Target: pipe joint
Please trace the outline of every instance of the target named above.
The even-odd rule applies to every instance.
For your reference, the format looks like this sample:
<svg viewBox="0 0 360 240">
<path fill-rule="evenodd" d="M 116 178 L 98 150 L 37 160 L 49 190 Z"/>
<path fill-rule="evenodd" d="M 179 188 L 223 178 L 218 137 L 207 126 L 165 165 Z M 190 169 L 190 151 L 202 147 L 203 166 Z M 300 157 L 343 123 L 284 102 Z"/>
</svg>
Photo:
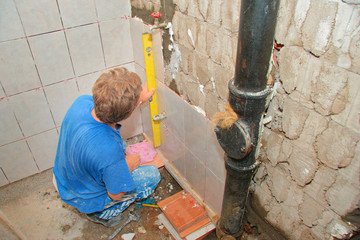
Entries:
<svg viewBox="0 0 360 240">
<path fill-rule="evenodd" d="M 229 81 L 228 87 L 229 89 L 229 102 L 234 111 L 235 111 L 240 119 L 244 119 L 244 118 L 248 120 L 259 119 L 263 113 L 265 109 L 266 101 L 271 92 L 271 88 L 266 88 L 263 90 L 255 92 L 244 90 L 238 89 L 235 85 L 235 80 L 234 78 Z"/>
<path fill-rule="evenodd" d="M 246 157 L 250 152 L 252 148 L 250 132 L 250 127 L 246 122 L 241 120 L 237 120 L 229 129 L 223 129 L 219 127 L 215 127 L 215 132 L 218 139 L 220 145 L 226 153 L 229 156 L 234 159 L 240 160 Z"/>
</svg>

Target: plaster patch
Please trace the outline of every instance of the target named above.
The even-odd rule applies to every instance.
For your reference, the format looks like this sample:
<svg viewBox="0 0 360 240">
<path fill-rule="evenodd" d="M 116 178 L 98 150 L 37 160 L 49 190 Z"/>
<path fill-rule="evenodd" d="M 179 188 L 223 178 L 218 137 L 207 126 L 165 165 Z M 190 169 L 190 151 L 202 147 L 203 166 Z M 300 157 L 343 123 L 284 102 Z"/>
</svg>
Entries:
<svg viewBox="0 0 360 240">
<path fill-rule="evenodd" d="M 181 53 L 178 46 L 176 45 L 173 46 L 173 51 L 170 58 L 169 69 L 173 80 L 174 79 L 176 78 L 176 73 L 178 72 L 179 64 L 181 61 Z"/>
<path fill-rule="evenodd" d="M 329 16 L 326 20 L 322 20 L 319 24 L 318 30 L 316 34 L 314 44 L 314 48 L 320 51 L 326 52 L 325 51 L 325 49 L 328 43 L 331 32 L 332 22 L 330 17 Z"/>
<path fill-rule="evenodd" d="M 309 9 L 310 4 L 310 0 L 301 0 L 303 1 L 298 1 L 296 7 L 294 17 L 297 29 L 301 29 L 303 23 L 306 17 L 308 9 Z"/>
<path fill-rule="evenodd" d="M 195 50 L 195 44 L 192 33 L 190 29 L 188 29 L 187 32 L 190 39 L 191 43 Z"/>
</svg>

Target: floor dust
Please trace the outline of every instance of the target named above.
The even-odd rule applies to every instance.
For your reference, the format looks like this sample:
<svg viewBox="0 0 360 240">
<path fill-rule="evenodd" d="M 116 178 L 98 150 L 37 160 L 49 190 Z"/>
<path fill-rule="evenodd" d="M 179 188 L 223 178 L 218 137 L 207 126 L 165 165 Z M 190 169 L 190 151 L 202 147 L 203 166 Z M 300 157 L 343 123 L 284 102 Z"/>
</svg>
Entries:
<svg viewBox="0 0 360 240">
<path fill-rule="evenodd" d="M 107 239 L 119 226 L 108 228 L 101 225 L 88 221 L 85 214 L 81 213 L 73 207 L 61 201 L 59 196 L 52 184 L 52 169 L 40 173 L 5 186 L 0 187 L 0 239 L 35 239 L 39 240 L 46 239 L 73 239 L 78 240 L 87 239 Z M 125 219 L 127 219 L 129 210 L 135 210 L 140 216 L 139 222 L 132 222 L 125 226 L 115 239 L 121 239 L 121 235 L 128 233 L 135 233 L 134 239 L 149 240 L 169 240 L 173 239 L 170 234 L 157 218 L 162 211 L 158 208 L 144 206 L 137 209 L 135 204 L 131 204 L 129 208 L 124 211 Z M 157 202 L 170 196 L 182 190 L 182 189 L 165 168 L 161 172 L 161 180 L 155 191 L 151 196 Z M 251 223 L 247 222 L 248 231 L 243 234 L 242 240 L 271 240 L 276 238 L 268 237 L 266 234 L 259 232 L 255 222 Z M 213 240 L 217 239 L 214 231 L 203 240 Z M 142 141 L 142 138 L 135 138 L 128 142 L 128 144 Z"/>
</svg>

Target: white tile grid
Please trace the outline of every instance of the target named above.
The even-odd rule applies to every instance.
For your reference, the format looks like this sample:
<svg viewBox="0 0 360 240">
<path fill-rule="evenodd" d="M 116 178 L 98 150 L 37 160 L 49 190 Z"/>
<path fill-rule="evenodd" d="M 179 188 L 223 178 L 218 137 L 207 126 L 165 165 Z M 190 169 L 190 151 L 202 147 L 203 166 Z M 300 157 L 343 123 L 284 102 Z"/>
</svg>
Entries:
<svg viewBox="0 0 360 240">
<path fill-rule="evenodd" d="M 59 30 L 63 28 L 60 17 L 59 11 L 56 0 L 40 0 L 36 1 L 20 0 L 15 0 L 15 1 L 26 35 L 29 36 L 46 33 Z"/>
<path fill-rule="evenodd" d="M 204 201 L 215 211 L 218 216 L 221 216 L 221 210 L 222 206 L 224 189 L 225 185 L 225 181 L 223 181 L 220 179 L 208 169 L 206 169 L 206 175 L 205 192 L 205 196 Z"/>
<path fill-rule="evenodd" d="M 180 97 L 170 89 L 166 85 L 159 81 L 157 81 L 157 86 L 158 92 L 163 96 L 159 96 L 159 104 L 163 104 L 165 106 L 162 108 L 159 107 L 159 113 L 165 111 L 166 115 L 166 119 L 164 120 L 169 129 L 169 131 L 173 134 L 185 144 L 185 131 L 186 125 L 184 127 L 186 114 L 184 112 L 185 107 L 186 109 L 186 104 L 181 97 Z"/>
<path fill-rule="evenodd" d="M 94 1 L 84 0 L 58 0 L 58 4 L 64 28 L 69 28 L 88 24 L 97 22 L 97 19 L 95 3 Z"/>
<path fill-rule="evenodd" d="M 161 144 L 159 148 L 158 148 L 164 156 L 170 163 L 174 165 L 183 177 L 185 177 L 185 161 L 184 163 L 185 155 L 185 147 L 184 145 L 175 135 L 168 132 L 166 125 L 163 123 L 161 123 L 160 126 L 162 130 L 161 133 Z"/>
<path fill-rule="evenodd" d="M 19 140 L 23 139 L 24 137 L 18 124 L 11 107 L 9 103 L 8 104 L 8 99 L 4 99 L 0 101 L 0 110 L 1 114 L 0 123 L 0 146 Z"/>
<path fill-rule="evenodd" d="M 134 62 L 134 72 L 138 74 L 142 81 L 143 86 L 145 84 L 147 79 L 146 78 L 146 73 L 144 67 L 140 66 L 138 63 Z"/>
<path fill-rule="evenodd" d="M 25 140 L 22 140 L 0 147 L 0 157 L 1 161 L 0 166 L 3 170 L 8 180 L 11 182 L 21 179 L 34 174 L 38 172 L 39 170 L 36 164 Z"/>
<path fill-rule="evenodd" d="M 135 62 L 141 66 L 141 67 L 145 68 L 145 66 L 143 52 L 142 34 L 145 32 L 149 31 L 150 28 L 138 20 L 136 19 L 130 19 L 130 33 L 133 45 L 133 52 Z"/>
<path fill-rule="evenodd" d="M 9 182 L 6 177 L 5 174 L 4 174 L 2 169 L 1 168 L 0 166 L 0 187 L 5 185 L 9 183 Z"/>
<path fill-rule="evenodd" d="M 206 154 L 206 167 L 222 181 L 225 181 L 226 173 L 224 158 L 224 152 L 219 143 L 217 139 L 216 135 L 214 131 L 215 125 L 212 121 L 208 121 L 207 129 Z"/>
<path fill-rule="evenodd" d="M 79 95 L 77 84 L 74 78 L 66 81 L 44 87 L 45 94 L 49 103 L 52 114 L 56 124 L 56 126 L 60 126 L 65 115 L 68 109 L 75 100 Z"/>
<path fill-rule="evenodd" d="M 142 122 L 143 132 L 152 142 L 153 140 L 152 127 L 150 119 L 150 112 L 149 103 L 147 102 L 148 103 L 144 103 L 140 106 L 141 110 L 141 116 Z"/>
<path fill-rule="evenodd" d="M 143 129 L 142 125 L 141 112 L 140 108 L 136 108 L 135 110 L 129 118 L 122 121 L 119 123 L 122 125 L 121 130 L 120 132 L 123 139 L 128 139 L 135 136 L 140 134 L 144 132 Z"/>
<path fill-rule="evenodd" d="M 18 13 L 15 5 L 14 0 L 3 0 L 1 1 L 0 2 L 0 42 L 2 41 L 6 41 L 24 37 L 25 36 L 24 32 Z"/>
<path fill-rule="evenodd" d="M 103 46 L 106 65 L 107 67 L 111 67 L 131 62 L 134 60 L 132 42 L 130 35 L 125 33 L 130 32 L 130 23 L 129 19 L 115 19 L 117 20 L 112 20 L 100 22 L 100 29 L 102 42 Z"/>
<path fill-rule="evenodd" d="M 47 102 L 43 88 L 39 89 L 33 90 L 16 95 L 9 98 L 10 104 L 15 114 L 17 120 L 25 137 L 28 137 L 50 129 L 55 127 L 54 121 Z"/>
<path fill-rule="evenodd" d="M 220 216 L 225 178 L 224 153 L 218 143 L 214 130 L 214 124 L 207 119 L 179 96 L 166 86 L 157 81 L 158 101 L 159 108 L 164 107 L 167 114 L 167 118 L 161 122 L 161 134 L 162 144 L 159 149 L 167 159 L 176 169 L 181 175 L 216 213 Z M 178 127 L 183 126 L 183 133 Z"/>
<path fill-rule="evenodd" d="M 107 1 L 101 0 L 95 0 L 95 2 L 98 18 L 101 21 L 106 20 L 110 20 L 116 18 L 122 17 L 126 18 L 131 15 L 131 8 L 130 1 L 128 0 L 105 0 Z"/>
<path fill-rule="evenodd" d="M 99 28 L 98 24 L 92 24 L 88 25 L 79 27 L 65 30 L 65 34 L 67 39 L 71 57 L 75 71 L 76 77 L 91 73 L 101 70 L 105 69 L 105 64 Z"/>
<path fill-rule="evenodd" d="M 0 43 L 0 66 L 1 84 L 4 88 L 6 95 L 9 96 L 40 87 L 41 85 L 35 65 L 26 39 L 12 40 L 14 41 L 4 42 Z"/>
<path fill-rule="evenodd" d="M 106 71 L 100 71 L 78 77 L 77 76 L 77 81 L 80 95 L 84 95 L 84 94 L 88 95 L 92 95 L 92 88 L 96 81 L 100 76 L 101 74 L 105 72 Z"/>
<path fill-rule="evenodd" d="M 162 48 L 162 34 L 163 34 L 162 30 L 156 30 L 152 33 L 153 47 L 154 67 L 155 75 L 157 80 L 161 81 L 159 82 L 164 82 L 164 75 L 165 75 L 164 71 L 165 71 L 163 59 Z"/>
<path fill-rule="evenodd" d="M 205 199 L 205 192 L 206 172 L 206 168 L 202 161 L 192 154 L 192 153 L 186 146 L 185 149 L 185 177 L 186 179 L 191 185 L 197 193 L 202 199 Z"/>
<path fill-rule="evenodd" d="M 47 85 L 73 78 L 74 76 L 74 71 L 72 65 L 68 48 L 64 33 L 63 31 L 59 31 L 52 33 L 34 36 L 35 37 L 29 37 L 28 39 L 41 80 L 43 85 Z"/>
<path fill-rule="evenodd" d="M 47 131 L 37 135 L 35 135 L 26 139 L 37 164 L 41 172 L 42 171 L 48 169 L 52 167 L 53 167 L 56 154 L 57 147 L 59 134 L 58 133 L 56 129 L 52 129 L 52 130 Z"/>
<path fill-rule="evenodd" d="M 191 151 L 194 156 L 205 164 L 207 157 L 206 144 L 208 131 L 207 133 L 208 120 L 201 114 L 192 106 L 184 101 L 184 118 L 185 144 L 187 148 Z"/>
<path fill-rule="evenodd" d="M 6 97 L 6 95 L 3 88 L 1 84 L 1 81 L 0 84 L 0 100 Z"/>
</svg>

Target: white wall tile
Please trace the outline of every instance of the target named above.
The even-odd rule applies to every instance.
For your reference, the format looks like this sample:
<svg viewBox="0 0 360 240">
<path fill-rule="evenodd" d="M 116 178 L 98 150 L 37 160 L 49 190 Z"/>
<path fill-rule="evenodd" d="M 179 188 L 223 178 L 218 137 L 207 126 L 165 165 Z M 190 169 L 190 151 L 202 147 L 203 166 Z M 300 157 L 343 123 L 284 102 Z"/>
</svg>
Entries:
<svg viewBox="0 0 360 240">
<path fill-rule="evenodd" d="M 41 85 L 29 47 L 26 39 L 21 39 L 12 41 L 0 43 L 0 69 L 1 83 L 5 90 L 8 95 L 12 95 L 21 92 L 40 87 Z"/>
<path fill-rule="evenodd" d="M 147 101 L 146 103 L 144 103 L 140 106 L 141 110 L 142 124 L 143 129 L 143 133 L 148 137 L 149 137 L 151 141 L 153 141 L 153 137 L 152 130 L 151 120 L 149 104 Z"/>
<path fill-rule="evenodd" d="M 192 152 L 194 156 L 201 160 L 204 164 L 207 156 L 206 149 L 206 145 L 208 120 L 204 116 L 198 112 L 189 104 L 184 104 L 184 113 L 185 143 L 186 147 Z"/>
<path fill-rule="evenodd" d="M 131 16 L 131 8 L 130 1 L 128 0 L 95 0 L 97 10 L 98 18 L 100 21 L 104 20 L 108 20 L 112 19 L 119 18 L 126 16 Z"/>
<path fill-rule="evenodd" d="M 0 41 L 4 41 L 11 40 L 23 37 L 25 36 L 23 28 L 16 8 L 15 4 L 13 0 L 3 0 L 1 1 L 0 2 Z"/>
<path fill-rule="evenodd" d="M 138 74 L 142 81 L 143 86 L 145 84 L 147 79 L 146 78 L 146 73 L 144 68 L 139 65 L 135 63 L 133 64 L 135 69 L 134 68 L 134 72 Z"/>
<path fill-rule="evenodd" d="M 183 143 L 167 130 L 167 126 L 162 123 L 160 125 L 161 129 L 162 127 L 161 136 L 161 144 L 159 148 L 159 149 L 168 161 L 174 165 L 175 162 L 180 161 L 184 162 L 185 156 L 185 147 Z M 185 169 L 178 169 L 183 176 L 185 175 Z M 181 164 L 177 163 L 178 166 L 181 166 Z"/>
<path fill-rule="evenodd" d="M 74 77 L 74 74 L 66 41 L 65 36 L 63 31 L 53 33 L 35 36 L 29 38 L 29 42 L 39 73 L 43 85 L 46 85 L 58 82 L 64 80 L 69 79 Z"/>
<path fill-rule="evenodd" d="M 25 31 L 26 35 L 29 36 L 37 34 L 45 33 L 62 29 L 62 26 L 56 0 L 39 0 L 35 1 L 21 0 L 15 0 Z"/>
<path fill-rule="evenodd" d="M 106 71 L 100 71 L 98 72 L 97 72 L 79 77 L 77 79 L 80 95 L 84 95 L 84 94 L 88 95 L 92 95 L 92 88 L 96 81 L 100 76 L 101 74 L 105 72 Z"/>
<path fill-rule="evenodd" d="M 221 216 L 221 211 L 222 207 L 223 197 L 225 182 L 216 177 L 209 169 L 206 169 L 206 180 L 205 193 L 205 197 L 204 199 L 207 204 L 216 212 L 218 216 Z"/>
<path fill-rule="evenodd" d="M 162 96 L 165 107 L 164 111 L 166 112 L 166 119 L 164 120 L 170 131 L 174 134 L 175 134 L 178 139 L 185 143 L 185 139 L 184 116 L 184 111 L 185 105 L 187 105 L 183 99 L 162 83 L 158 81 L 157 88 L 159 92 L 160 90 L 163 94 L 163 96 Z M 161 97 L 159 97 L 160 101 Z"/>
<path fill-rule="evenodd" d="M 72 58 L 75 71 L 76 75 L 79 76 L 95 72 L 100 70 L 105 69 L 104 59 L 100 37 L 99 31 L 98 24 L 90 24 L 92 25 L 83 26 L 66 30 L 66 35 L 68 40 L 71 58 Z"/>
<path fill-rule="evenodd" d="M 63 82 L 48 86 L 44 88 L 50 107 L 52 113 L 55 120 L 57 126 L 60 126 L 67 111 L 75 100 L 79 95 L 79 93 L 75 79 L 71 79 Z"/>
<path fill-rule="evenodd" d="M 26 139 L 37 164 L 41 171 L 48 169 L 54 166 L 54 162 L 56 154 L 57 147 L 58 141 L 59 136 L 56 130 L 57 129 L 53 129 L 31 137 Z"/>
<path fill-rule="evenodd" d="M 1 158 L 0 166 L 5 173 L 8 179 L 12 182 L 26 177 L 34 174 L 39 171 L 29 149 L 27 144 L 24 139 L 20 141 L 16 142 L 0 147 L 0 160 Z"/>
<path fill-rule="evenodd" d="M 205 165 L 186 148 L 185 149 L 185 177 L 187 180 L 195 190 L 200 196 L 203 199 L 205 199 L 205 193 L 206 173 L 206 169 Z"/>
<path fill-rule="evenodd" d="M 0 111 L 1 115 L 0 120 L 0 146 L 17 140 L 23 139 L 23 136 L 15 117 L 13 111 L 12 111 L 7 99 L 4 99 L 0 101 Z"/>
<path fill-rule="evenodd" d="M 143 47 L 142 34 L 148 31 L 149 31 L 150 28 L 143 23 L 136 19 L 130 19 L 130 26 L 132 43 L 133 47 L 134 57 L 135 62 L 141 66 L 141 67 L 145 68 L 144 58 L 143 53 Z"/>
<path fill-rule="evenodd" d="M 119 123 L 122 125 L 121 130 L 120 132 L 123 139 L 127 139 L 140 134 L 143 133 L 142 121 L 141 117 L 141 113 L 140 108 L 136 108 L 135 110 L 129 118 L 122 121 Z"/>
<path fill-rule="evenodd" d="M 103 22 L 100 23 L 100 29 L 103 46 L 104 50 L 106 66 L 111 67 L 119 65 L 130 62 L 134 60 L 133 53 L 132 41 L 130 35 L 130 23 L 128 18 L 127 20 L 121 19 L 116 20 L 112 20 Z"/>
<path fill-rule="evenodd" d="M 2 171 L 0 167 L 0 186 L 4 186 L 4 185 L 8 184 L 8 181 L 6 177 Z"/>
<path fill-rule="evenodd" d="M 25 136 L 26 137 L 51 129 L 55 127 L 50 111 L 49 106 L 47 102 L 42 88 L 38 90 L 34 90 L 17 95 L 10 97 L 9 101 L 14 111 L 16 117 Z"/>
<path fill-rule="evenodd" d="M 58 2 L 63 23 L 65 28 L 73 27 L 97 22 L 97 19 L 95 6 L 94 1 L 90 0 L 58 0 Z"/>
<path fill-rule="evenodd" d="M 165 70 L 163 60 L 163 54 L 162 47 L 163 49 L 162 42 L 162 36 L 163 32 L 160 30 L 154 30 L 153 35 L 152 33 L 153 45 L 153 50 L 154 64 L 155 78 L 160 81 L 163 82 L 164 82 L 164 72 Z"/>
<path fill-rule="evenodd" d="M 5 96 L 6 98 L 6 95 L 0 83 L 0 99 L 4 98 Z"/>
<path fill-rule="evenodd" d="M 206 158 L 205 156 L 206 164 L 207 168 L 211 170 L 220 180 L 225 181 L 226 173 L 225 165 L 224 160 L 224 152 L 219 143 L 217 139 L 216 135 L 214 131 L 215 124 L 209 121 L 207 128 L 206 150 Z"/>
</svg>

